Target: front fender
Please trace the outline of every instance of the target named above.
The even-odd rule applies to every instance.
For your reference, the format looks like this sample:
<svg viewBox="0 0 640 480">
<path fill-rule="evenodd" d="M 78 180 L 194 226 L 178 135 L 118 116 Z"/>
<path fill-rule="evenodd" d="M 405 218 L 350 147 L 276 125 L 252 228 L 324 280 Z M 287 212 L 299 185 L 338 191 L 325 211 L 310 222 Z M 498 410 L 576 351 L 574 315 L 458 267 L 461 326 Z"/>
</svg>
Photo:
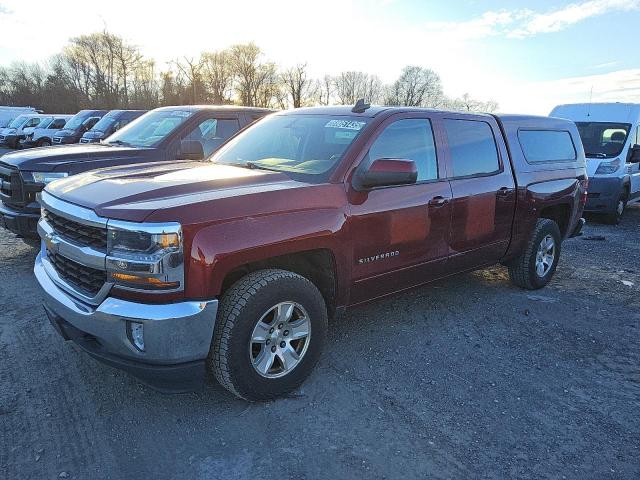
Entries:
<svg viewBox="0 0 640 480">
<path fill-rule="evenodd" d="M 244 217 L 232 221 L 216 223 L 203 228 L 194 233 L 187 262 L 187 298 L 212 298 L 221 295 L 223 281 L 230 272 L 246 264 L 310 250 L 325 249 L 331 251 L 335 259 L 337 288 L 339 293 L 348 275 L 347 269 L 349 265 L 344 212 L 339 209 L 328 209 L 304 210 L 261 216 Z"/>
</svg>

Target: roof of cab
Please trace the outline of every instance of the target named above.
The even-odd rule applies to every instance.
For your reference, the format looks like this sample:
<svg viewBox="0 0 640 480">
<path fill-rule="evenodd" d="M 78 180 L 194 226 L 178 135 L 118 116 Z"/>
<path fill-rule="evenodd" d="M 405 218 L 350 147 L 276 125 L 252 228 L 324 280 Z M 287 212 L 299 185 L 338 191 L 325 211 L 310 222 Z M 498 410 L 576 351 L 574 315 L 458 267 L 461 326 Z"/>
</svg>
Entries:
<svg viewBox="0 0 640 480">
<path fill-rule="evenodd" d="M 168 106 L 162 107 L 155 109 L 160 111 L 183 110 L 191 111 L 214 110 L 218 111 L 222 110 L 235 112 L 236 111 L 261 112 L 270 113 L 276 110 L 265 108 L 255 107 L 251 107 L 228 105 L 177 105 L 175 106 Z"/>
<path fill-rule="evenodd" d="M 640 103 L 629 103 L 611 102 L 609 103 L 587 103 L 565 104 L 556 106 L 550 114 L 557 117 L 568 118 L 574 121 L 582 122 L 586 122 L 590 121 L 595 122 L 612 122 L 635 123 L 640 121 Z"/>
<path fill-rule="evenodd" d="M 325 115 L 348 116 L 356 116 L 372 118 L 382 113 L 389 115 L 397 113 L 417 112 L 434 113 L 446 113 L 449 111 L 418 107 L 379 106 L 375 105 L 370 106 L 360 113 L 353 112 L 353 105 L 346 105 L 344 106 L 330 106 L 308 107 L 301 108 L 279 112 L 279 114 L 304 114 Z M 488 114 L 469 112 L 475 115 L 484 115 L 489 116 Z M 465 113 L 463 112 L 449 112 L 452 113 Z"/>
</svg>

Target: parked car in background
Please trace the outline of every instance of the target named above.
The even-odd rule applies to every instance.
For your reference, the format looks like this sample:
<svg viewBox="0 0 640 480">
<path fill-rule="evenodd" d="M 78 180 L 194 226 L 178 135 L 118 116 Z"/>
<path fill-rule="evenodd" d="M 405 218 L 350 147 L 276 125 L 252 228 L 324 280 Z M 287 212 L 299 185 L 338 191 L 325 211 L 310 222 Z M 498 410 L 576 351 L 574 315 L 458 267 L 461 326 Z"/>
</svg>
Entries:
<svg viewBox="0 0 640 480">
<path fill-rule="evenodd" d="M 0 225 L 25 238 L 37 239 L 36 225 L 40 214 L 40 207 L 35 196 L 50 181 L 96 168 L 115 165 L 183 159 L 201 160 L 208 156 L 225 141 L 243 127 L 271 112 L 267 109 L 235 107 L 197 106 L 180 107 L 165 107 L 151 111 L 130 123 L 101 143 L 71 145 L 11 152 L 0 157 L 0 179 L 3 183 L 0 192 Z"/>
<path fill-rule="evenodd" d="M 53 138 L 53 145 L 65 145 L 78 143 L 81 137 L 97 123 L 107 112 L 106 110 L 81 110 L 69 120 L 65 126 L 65 128 L 56 133 Z"/>
<path fill-rule="evenodd" d="M 49 117 L 47 115 L 39 114 L 22 114 L 9 123 L 9 125 L 0 131 L 0 145 L 6 146 L 10 148 L 17 148 L 20 140 L 25 137 L 25 131 L 40 125 L 42 121 L 46 121 Z"/>
<path fill-rule="evenodd" d="M 148 111 L 143 110 L 111 110 L 88 131 L 84 133 L 79 142 L 80 143 L 98 143 L 129 123 Z"/>
<path fill-rule="evenodd" d="M 31 107 L 18 107 L 0 106 L 0 128 L 4 128 L 8 126 L 10 122 L 14 120 L 17 117 L 23 114 L 32 114 L 39 113 L 35 108 Z"/>
<path fill-rule="evenodd" d="M 25 129 L 24 134 L 24 138 L 19 141 L 19 146 L 22 148 L 37 147 L 50 146 L 52 143 L 52 137 L 66 125 L 67 121 L 73 117 L 73 115 L 50 115 L 48 120 L 42 121 L 38 126 Z"/>
<path fill-rule="evenodd" d="M 616 224 L 620 222 L 628 203 L 640 201 L 640 104 L 620 103 L 594 103 L 590 104 L 568 104 L 555 107 L 550 115 L 572 120 L 577 124 L 586 154 L 588 175 L 590 179 L 588 198 L 585 211 L 596 214 L 603 214 L 608 223 Z"/>
<path fill-rule="evenodd" d="M 37 226 L 43 242 L 34 267 L 50 321 L 61 334 L 98 359 L 128 371 L 160 389 L 182 391 L 202 383 L 207 371 L 234 394 L 249 400 L 265 400 L 285 395 L 305 381 L 319 357 L 327 335 L 327 317 L 336 311 L 454 274 L 501 263 L 507 265 L 513 283 L 527 289 L 541 288 L 551 280 L 559 260 L 563 240 L 580 232 L 587 184 L 584 153 L 574 122 L 552 118 L 444 112 L 426 109 L 370 107 L 360 103 L 353 107 L 297 109 L 271 115 L 231 139 L 206 162 L 170 162 L 116 167 L 89 172 L 48 185 L 42 195 L 43 215 Z"/>
</svg>

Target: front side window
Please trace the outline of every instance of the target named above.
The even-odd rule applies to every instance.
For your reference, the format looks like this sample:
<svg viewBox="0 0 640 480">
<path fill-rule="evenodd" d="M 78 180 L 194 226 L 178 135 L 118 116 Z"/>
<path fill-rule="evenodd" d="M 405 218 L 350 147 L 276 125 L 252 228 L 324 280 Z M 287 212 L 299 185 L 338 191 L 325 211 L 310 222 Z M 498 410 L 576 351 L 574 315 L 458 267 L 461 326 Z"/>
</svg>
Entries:
<svg viewBox="0 0 640 480">
<path fill-rule="evenodd" d="M 184 139 L 198 141 L 203 145 L 204 155 L 209 156 L 223 143 L 240 129 L 238 119 L 222 119 L 210 118 L 205 120 L 195 127 Z"/>
<path fill-rule="evenodd" d="M 535 163 L 551 161 L 571 161 L 576 159 L 576 151 L 570 133 L 566 131 L 544 130 L 523 130 L 518 131 L 519 140 L 526 160 L 530 163 Z"/>
<path fill-rule="evenodd" d="M 138 147 L 153 147 L 157 145 L 171 133 L 181 126 L 189 118 L 193 115 L 194 111 L 177 109 L 175 110 L 159 110 L 153 111 L 141 116 L 113 134 L 103 143 L 112 144 L 120 144 Z"/>
<path fill-rule="evenodd" d="M 444 123 L 451 159 L 452 169 L 451 176 L 460 177 L 494 174 L 500 170 L 500 164 L 494 136 L 491 127 L 487 122 L 470 120 L 458 120 L 446 119 Z"/>
<path fill-rule="evenodd" d="M 46 128 L 53 129 L 59 129 L 65 126 L 66 120 L 64 119 L 56 119 Z"/>
<path fill-rule="evenodd" d="M 366 162 L 370 163 L 375 160 L 392 158 L 412 160 L 416 163 L 418 173 L 417 182 L 437 179 L 438 175 L 436 151 L 434 137 L 431 122 L 426 119 L 401 119 L 386 127 L 371 146 Z"/>
<path fill-rule="evenodd" d="M 603 122 L 576 122 L 584 148 L 586 157 L 597 158 L 612 158 L 618 156 L 622 152 L 631 128 L 631 124 Z"/>
<path fill-rule="evenodd" d="M 326 181 L 330 173 L 339 163 L 348 148 L 367 124 L 370 119 L 359 117 L 323 115 L 309 115 L 288 114 L 269 116 L 251 126 L 233 139 L 210 159 L 217 163 L 247 166 L 290 173 L 292 177 L 315 183 Z"/>
</svg>

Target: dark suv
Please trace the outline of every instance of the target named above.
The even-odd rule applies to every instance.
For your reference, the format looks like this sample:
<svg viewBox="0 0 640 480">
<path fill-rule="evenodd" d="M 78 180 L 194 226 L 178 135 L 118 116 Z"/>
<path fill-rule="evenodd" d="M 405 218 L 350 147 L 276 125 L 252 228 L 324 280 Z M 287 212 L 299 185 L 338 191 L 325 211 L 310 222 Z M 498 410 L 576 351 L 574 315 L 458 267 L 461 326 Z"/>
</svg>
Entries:
<svg viewBox="0 0 640 480">
<path fill-rule="evenodd" d="M 97 168 L 138 163 L 185 159 L 192 160 L 201 160 L 213 153 L 219 146 L 243 127 L 271 112 L 267 109 L 239 107 L 201 106 L 178 106 L 160 108 L 149 112 L 130 123 L 101 143 L 60 146 L 53 148 L 39 148 L 14 152 L 0 158 L 0 225 L 25 238 L 37 238 L 36 226 L 40 215 L 40 206 L 35 196 L 51 181 Z"/>
<path fill-rule="evenodd" d="M 59 131 L 53 138 L 53 145 L 65 145 L 78 143 L 83 134 L 92 128 L 107 112 L 106 110 L 81 110 L 67 122 L 64 129 Z"/>
</svg>

